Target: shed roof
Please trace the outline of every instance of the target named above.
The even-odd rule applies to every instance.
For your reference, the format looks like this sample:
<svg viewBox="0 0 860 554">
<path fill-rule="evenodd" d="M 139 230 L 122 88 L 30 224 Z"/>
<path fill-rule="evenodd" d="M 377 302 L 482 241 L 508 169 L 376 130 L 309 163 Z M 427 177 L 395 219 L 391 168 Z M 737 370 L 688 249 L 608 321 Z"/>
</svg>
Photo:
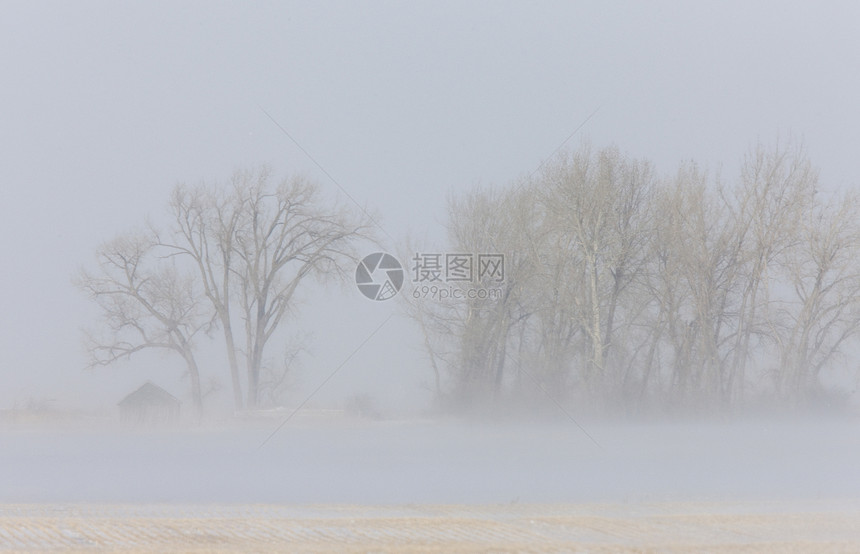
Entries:
<svg viewBox="0 0 860 554">
<path fill-rule="evenodd" d="M 132 404 L 139 404 L 152 405 L 157 404 L 161 405 L 166 404 L 180 404 L 179 400 L 164 389 L 148 381 L 137 389 L 123 398 L 118 404 L 120 406 Z"/>
</svg>

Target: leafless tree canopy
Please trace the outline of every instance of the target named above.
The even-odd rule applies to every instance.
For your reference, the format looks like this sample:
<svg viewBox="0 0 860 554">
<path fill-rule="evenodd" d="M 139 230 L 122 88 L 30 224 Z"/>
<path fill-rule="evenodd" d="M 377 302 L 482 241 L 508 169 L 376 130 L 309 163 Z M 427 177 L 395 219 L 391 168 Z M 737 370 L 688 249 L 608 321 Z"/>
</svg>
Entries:
<svg viewBox="0 0 860 554">
<path fill-rule="evenodd" d="M 596 150 L 587 144 L 548 161 L 534 176 L 501 190 L 477 190 L 451 198 L 449 218 L 450 251 L 505 252 L 509 264 L 503 293 L 499 299 L 409 304 L 409 312 L 420 325 L 433 366 L 438 397 L 470 404 L 484 398 L 544 396 L 597 406 L 684 408 L 746 406 L 759 397 L 801 405 L 822 398 L 821 373 L 832 367 L 860 329 L 860 203 L 852 193 L 828 200 L 818 191 L 818 177 L 801 147 L 792 143 L 750 150 L 737 179 L 727 182 L 686 162 L 672 176 L 659 177 L 649 162 L 628 157 L 613 147 Z"/>
<path fill-rule="evenodd" d="M 319 281 L 343 276 L 348 262 L 356 258 L 352 244 L 369 231 L 367 220 L 338 205 L 324 205 L 317 185 L 300 177 L 275 182 L 268 169 L 235 172 L 228 184 L 175 187 L 169 203 L 172 224 L 164 229 L 151 225 L 147 231 L 118 238 L 99 249 L 99 267 L 94 271 L 83 271 L 78 285 L 101 306 L 108 334 L 89 338 L 94 364 L 107 364 L 146 348 L 166 348 L 178 352 L 186 361 L 192 384 L 192 395 L 199 411 L 202 401 L 199 371 L 193 354 L 202 330 L 216 331 L 224 338 L 227 367 L 236 408 L 260 406 L 261 399 L 274 400 L 302 346 L 294 344 L 275 357 L 285 363 L 275 363 L 266 354 L 273 337 L 295 308 L 295 293 L 309 278 Z"/>
<path fill-rule="evenodd" d="M 92 272 L 84 270 L 77 279 L 78 286 L 100 306 L 103 320 L 103 334 L 88 334 L 87 340 L 93 366 L 110 364 L 122 358 L 127 358 L 139 351 L 150 348 L 166 349 L 177 353 L 184 359 L 190 379 L 192 396 L 197 410 L 201 409 L 202 393 L 200 374 L 194 354 L 194 342 L 208 324 L 207 311 L 196 288 L 193 277 L 158 256 L 155 242 L 147 233 L 135 233 L 121 236 L 103 245 L 97 252 L 98 269 Z"/>
<path fill-rule="evenodd" d="M 596 149 L 587 144 L 549 160 L 533 175 L 505 189 L 480 188 L 449 199 L 449 252 L 505 253 L 505 280 L 462 284 L 495 290 L 493 295 L 432 302 L 407 297 L 406 309 L 421 330 L 437 397 L 462 405 L 516 398 L 546 398 L 634 410 L 656 406 L 673 408 L 745 406 L 758 397 L 804 405 L 825 396 L 821 376 L 838 362 L 860 330 L 860 200 L 853 194 L 825 198 L 819 190 L 817 174 L 801 148 L 792 143 L 750 150 L 736 179 L 725 180 L 687 162 L 669 176 L 660 176 L 649 162 L 629 157 L 613 147 Z M 93 365 L 108 364 L 147 348 L 162 348 L 179 354 L 186 364 L 197 409 L 205 396 L 195 355 L 195 344 L 206 335 L 224 339 L 225 364 L 237 409 L 275 402 L 302 347 L 299 343 L 273 355 L 269 351 L 277 331 L 293 316 L 301 283 L 343 276 L 356 260 L 354 241 L 368 235 L 370 220 L 340 206 L 323 205 L 316 185 L 299 177 L 275 182 L 268 170 L 236 172 L 227 184 L 176 187 L 169 201 L 171 225 L 120 236 L 98 250 L 98 267 L 81 273 L 78 285 L 101 306 L 104 326 L 88 338 Z"/>
</svg>

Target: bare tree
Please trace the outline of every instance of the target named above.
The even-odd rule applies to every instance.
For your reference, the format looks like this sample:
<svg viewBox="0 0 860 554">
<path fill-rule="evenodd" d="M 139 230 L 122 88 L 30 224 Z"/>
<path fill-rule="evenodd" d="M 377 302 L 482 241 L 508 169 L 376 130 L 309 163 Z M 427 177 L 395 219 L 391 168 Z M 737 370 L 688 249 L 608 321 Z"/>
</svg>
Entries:
<svg viewBox="0 0 860 554">
<path fill-rule="evenodd" d="M 801 401 L 820 390 L 819 374 L 842 352 L 846 342 L 860 333 L 860 225 L 858 219 L 860 199 L 851 193 L 830 204 L 818 204 L 809 214 L 808 220 L 800 222 L 802 239 L 797 247 L 785 253 L 785 265 L 793 298 L 779 306 L 778 313 L 785 324 L 781 326 L 783 332 L 779 339 L 779 387 L 793 398 Z"/>
<path fill-rule="evenodd" d="M 451 388 L 467 400 L 491 390 L 496 396 L 506 385 L 523 390 L 511 367 L 525 370 L 555 391 L 577 390 L 591 401 L 622 400 L 628 410 L 651 395 L 674 406 L 697 409 L 743 405 L 748 388 L 801 400 L 820 391 L 819 376 L 860 332 L 860 202 L 852 195 L 826 205 L 819 202 L 817 174 L 802 149 L 791 142 L 768 149 L 758 146 L 746 157 L 738 180 L 728 183 L 691 163 L 683 164 L 672 178 L 657 180 L 649 163 L 624 157 L 615 147 L 594 151 L 587 145 L 549 161 L 533 178 L 515 182 L 509 190 L 477 190 L 451 198 L 448 229 L 451 250 L 503 249 L 509 256 L 504 295 L 491 301 L 467 300 L 413 313 L 423 332 L 438 384 L 447 375 Z M 762 384 L 768 368 L 774 372 L 773 388 L 766 391 Z"/>
<path fill-rule="evenodd" d="M 660 186 L 653 200 L 654 225 L 647 249 L 649 264 L 643 271 L 640 289 L 651 305 L 651 312 L 645 314 L 644 324 L 649 332 L 648 345 L 644 359 L 640 361 L 641 375 L 640 400 L 649 388 L 675 401 L 689 392 L 694 363 L 692 359 L 697 326 L 694 316 L 693 283 L 698 280 L 696 270 L 702 270 L 692 252 L 696 241 L 706 240 L 707 233 L 691 234 L 694 220 L 701 222 L 710 179 L 692 163 L 680 168 L 675 177 Z"/>
<path fill-rule="evenodd" d="M 93 349 L 96 363 L 105 363 L 148 347 L 171 348 L 182 354 L 188 364 L 194 397 L 199 409 L 202 399 L 199 374 L 193 355 L 193 339 L 200 330 L 220 326 L 223 333 L 235 407 L 257 407 L 263 391 L 270 400 L 282 393 L 290 367 L 271 364 L 265 357 L 266 347 L 295 305 L 295 296 L 300 284 L 312 277 L 320 281 L 345 275 L 345 263 L 356 258 L 352 249 L 356 240 L 369 235 L 369 217 L 359 218 L 341 205 L 325 205 L 316 185 L 298 177 L 275 184 L 268 168 L 256 170 L 235 172 L 228 186 L 176 186 L 169 202 L 172 224 L 168 229 L 151 225 L 148 234 L 118 239 L 99 251 L 101 275 L 82 274 L 80 284 L 103 306 L 114 334 L 110 341 L 98 343 Z M 244 360 L 247 396 L 243 400 L 240 355 Z M 241 320 L 245 340 L 237 339 L 235 329 Z M 296 355 L 285 355 L 284 364 L 292 364 Z M 136 340 L 127 337 L 137 332 Z"/>
<path fill-rule="evenodd" d="M 97 252 L 98 270 L 94 272 L 82 270 L 75 283 L 101 307 L 106 334 L 91 334 L 88 343 L 92 366 L 108 365 L 146 349 L 165 349 L 179 354 L 184 359 L 191 384 L 191 392 L 196 412 L 201 415 L 203 394 L 200 375 L 194 352 L 196 338 L 210 323 L 192 277 L 183 273 L 173 264 L 158 257 L 155 251 L 156 241 L 145 234 L 131 234 L 122 236 L 103 245 Z"/>
<path fill-rule="evenodd" d="M 513 321 L 511 293 L 514 289 L 511 267 L 506 267 L 505 283 L 475 282 L 479 285 L 501 289 L 500 298 L 491 299 L 467 298 L 457 304 L 462 316 L 462 328 L 459 334 L 459 358 L 461 386 L 471 393 L 490 393 L 495 396 L 499 394 L 504 376 L 509 334 Z M 449 204 L 453 216 L 448 231 L 453 251 L 477 254 L 498 252 L 499 247 L 504 249 L 510 245 L 507 234 L 512 230 L 511 219 L 517 214 L 511 205 L 505 210 L 498 209 L 507 199 L 492 190 L 476 190 L 457 201 L 450 199 Z"/>
<path fill-rule="evenodd" d="M 606 148 L 595 152 L 585 143 L 578 151 L 564 154 L 545 166 L 539 177 L 542 203 L 546 206 L 547 220 L 555 236 L 548 243 L 557 262 L 571 266 L 570 270 L 555 283 L 547 283 L 548 287 L 565 285 L 567 290 L 562 301 L 572 309 L 572 315 L 590 343 L 589 358 L 584 372 L 586 383 L 599 389 L 604 386 L 616 387 L 622 384 L 623 376 L 617 369 L 621 364 L 608 365 L 607 360 L 615 346 L 614 339 L 618 324 L 617 317 L 621 296 L 644 264 L 645 243 L 649 233 L 649 208 L 655 180 L 652 169 L 647 162 L 628 159 L 616 148 Z"/>
<path fill-rule="evenodd" d="M 243 406 L 240 371 L 232 319 L 232 290 L 235 268 L 234 243 L 241 209 L 234 204 L 235 195 L 228 190 L 202 186 L 192 187 L 177 185 L 172 194 L 169 204 L 174 226 L 166 233 L 153 229 L 158 245 L 173 255 L 184 255 L 191 259 L 204 293 L 209 302 L 220 325 L 224 337 L 235 408 L 240 410 Z M 248 181 L 254 179 L 254 174 L 244 171 L 235 173 L 232 179 L 232 188 L 237 190 L 248 185 Z"/>
<path fill-rule="evenodd" d="M 263 171 L 252 181 L 234 189 L 235 196 L 231 205 L 238 210 L 232 247 L 235 258 L 233 269 L 236 275 L 237 297 L 245 328 L 245 352 L 247 376 L 247 406 L 257 407 L 259 399 L 261 369 L 263 365 L 265 348 L 285 317 L 294 306 L 294 298 L 299 285 L 312 275 L 319 280 L 346 275 L 347 262 L 355 261 L 354 244 L 357 239 L 367 236 L 370 229 L 369 218 L 359 219 L 343 206 L 324 207 L 317 185 L 301 178 L 287 179 L 273 186 L 267 172 Z"/>
<path fill-rule="evenodd" d="M 734 401 L 742 401 L 746 379 L 746 366 L 752 355 L 753 337 L 766 337 L 768 328 L 762 317 L 769 301 L 768 295 L 771 278 L 769 272 L 778 257 L 798 241 L 800 226 L 812 203 L 817 184 L 817 175 L 801 147 L 789 143 L 769 150 L 760 144 L 747 156 L 742 169 L 740 186 L 734 196 L 732 207 L 738 242 L 741 246 L 739 263 L 742 283 L 740 293 L 736 331 L 732 346 L 732 355 L 727 374 L 726 393 L 732 395 Z"/>
<path fill-rule="evenodd" d="M 416 324 L 421 335 L 422 342 L 419 349 L 425 355 L 433 373 L 433 386 L 425 386 L 433 392 L 435 402 L 440 405 L 444 404 L 448 397 L 447 382 L 451 372 L 449 339 L 454 333 L 455 317 L 453 312 L 444 304 L 422 300 L 419 288 L 405 288 L 401 294 L 401 308 L 406 316 Z M 398 253 L 401 260 L 411 260 L 420 249 L 413 240 L 407 239 L 401 246 Z"/>
<path fill-rule="evenodd" d="M 473 271 L 472 280 L 451 282 L 437 281 L 419 281 L 404 304 L 407 315 L 416 322 L 422 333 L 424 347 L 434 373 L 435 392 L 438 400 L 451 400 L 460 409 L 481 401 L 497 399 L 503 392 L 505 380 L 511 375 L 511 349 L 518 335 L 515 331 L 529 315 L 521 301 L 523 292 L 529 286 L 519 278 L 530 273 L 522 270 L 528 262 L 519 252 L 525 249 L 523 239 L 528 236 L 527 226 L 531 225 L 533 205 L 525 191 L 499 191 L 477 188 L 465 194 L 449 198 L 450 218 L 448 224 L 449 252 L 472 255 Z M 481 274 L 479 257 L 485 254 L 501 254 L 504 258 L 504 276 Z M 426 286 L 426 290 L 441 289 L 448 297 L 435 294 L 421 295 L 421 289 Z M 416 254 L 412 245 L 406 245 L 404 257 L 410 259 Z M 487 294 L 479 297 L 478 290 Z"/>
</svg>

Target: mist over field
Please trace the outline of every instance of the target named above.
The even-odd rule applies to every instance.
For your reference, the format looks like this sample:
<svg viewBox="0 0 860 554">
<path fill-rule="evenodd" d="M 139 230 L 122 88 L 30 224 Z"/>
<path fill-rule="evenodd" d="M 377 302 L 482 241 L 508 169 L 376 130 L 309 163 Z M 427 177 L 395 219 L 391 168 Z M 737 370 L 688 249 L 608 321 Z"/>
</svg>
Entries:
<svg viewBox="0 0 860 554">
<path fill-rule="evenodd" d="M 261 448 L 269 428 L 200 429 L 170 432 L 103 430 L 3 430 L 0 493 L 5 502 L 110 503 L 413 504 L 599 503 L 773 501 L 796 507 L 829 501 L 856 502 L 860 484 L 855 462 L 860 446 L 855 421 L 821 419 L 761 420 L 738 422 L 697 421 L 630 424 L 590 423 L 586 427 L 599 446 L 567 421 L 512 423 L 430 421 L 354 422 L 286 426 Z"/>
<path fill-rule="evenodd" d="M 626 518 L 642 505 L 815 512 L 808 535 L 770 524 L 762 541 L 833 547 L 860 543 L 844 523 L 860 512 L 860 7 L 847 1 L 812 6 L 781 3 L 256 2 L 252 7 L 228 3 L 7 3 L 0 18 L 0 548 L 182 549 L 194 543 L 202 506 L 234 506 L 226 517 L 241 528 L 246 517 L 279 541 L 315 542 L 310 505 L 403 506 L 420 513 L 379 512 L 359 548 L 395 551 L 412 540 L 372 526 L 413 528 L 428 505 L 450 543 L 432 549 L 524 548 L 537 539 L 564 550 L 584 537 L 582 519 L 598 504 L 617 506 Z M 157 518 L 138 545 L 90 533 L 67 513 L 143 526 L 133 507 L 189 506 L 189 543 L 174 543 Z M 623 544 L 666 546 L 680 527 L 655 527 Z M 596 545 L 619 544 L 612 515 Z M 688 548 L 710 544 L 711 533 L 690 530 Z M 755 544 L 743 520 L 731 545 Z M 234 529 L 214 542 L 243 548 Z M 513 525 L 485 535 L 473 525 Z"/>
</svg>

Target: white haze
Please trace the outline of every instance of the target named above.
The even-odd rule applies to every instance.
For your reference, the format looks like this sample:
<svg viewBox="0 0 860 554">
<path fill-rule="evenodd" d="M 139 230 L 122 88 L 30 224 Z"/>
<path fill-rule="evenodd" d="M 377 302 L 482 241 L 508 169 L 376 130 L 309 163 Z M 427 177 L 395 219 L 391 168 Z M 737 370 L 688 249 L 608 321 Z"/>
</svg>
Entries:
<svg viewBox="0 0 860 554">
<path fill-rule="evenodd" d="M 399 241 L 410 235 L 441 244 L 447 196 L 477 183 L 503 185 L 533 171 L 587 120 L 568 145 L 588 136 L 596 145 L 612 144 L 668 173 L 689 158 L 733 176 L 750 144 L 800 136 L 828 191 L 856 188 L 860 147 L 858 3 L 714 2 L 448 2 L 258 2 L 35 3 L 4 2 L 0 24 L 0 310 L 0 410 L 40 406 L 94 417 L 94 427 L 9 426 L 0 428 L 0 502 L 247 502 L 470 503 L 757 499 L 800 501 L 860 498 L 860 427 L 854 419 L 584 423 L 600 447 L 562 414 L 548 423 L 426 422 L 432 375 L 409 320 L 397 314 L 374 340 L 359 348 L 370 332 L 398 309 L 393 303 L 369 303 L 350 286 L 307 290 L 299 317 L 286 332 L 309 332 L 314 338 L 286 404 L 296 406 L 358 347 L 358 351 L 309 403 L 312 408 L 337 407 L 351 395 L 367 394 L 388 420 L 287 424 L 264 448 L 257 448 L 281 420 L 245 427 L 230 419 L 229 378 L 217 340 L 200 350 L 204 376 L 218 378 L 223 390 L 207 400 L 207 424 L 168 432 L 123 432 L 111 426 L 119 399 L 148 379 L 162 385 L 191 407 L 180 361 L 152 352 L 113 367 L 86 371 L 80 329 L 97 323 L 97 311 L 70 282 L 79 267 L 93 263 L 96 246 L 120 232 L 162 218 L 170 189 L 178 182 L 226 179 L 234 169 L 270 164 L 278 174 L 299 172 L 318 180 L 331 197 L 349 197 L 380 214 L 385 232 Z M 837 381 L 852 393 L 856 360 L 848 356 Z M 271 114 L 307 152 L 295 145 L 264 112 Z"/>
<path fill-rule="evenodd" d="M 597 145 L 615 143 L 632 155 L 652 159 L 661 171 L 672 172 L 680 160 L 694 159 L 731 175 L 748 146 L 760 139 L 767 144 L 789 133 L 802 137 L 827 189 L 851 188 L 856 182 L 855 154 L 860 147 L 855 98 L 859 97 L 855 3 L 800 4 L 772 3 L 545 3 L 535 7 L 518 3 L 257 3 L 249 7 L 228 3 L 9 3 L 0 22 L 0 69 L 4 84 L 0 93 L 0 242 L 3 251 L 0 344 L 0 408 L 53 399 L 56 406 L 112 408 L 118 399 L 149 376 L 181 395 L 180 365 L 170 358 L 154 357 L 87 374 L 79 329 L 93 324 L 96 310 L 70 285 L 70 275 L 92 261 L 95 247 L 119 232 L 162 215 L 168 192 L 175 183 L 226 178 L 236 168 L 268 163 L 279 173 L 302 172 L 320 181 L 334 196 L 339 189 L 260 109 L 268 111 L 355 200 L 381 214 L 385 230 L 399 241 L 408 234 L 440 243 L 446 195 L 479 183 L 503 184 L 538 167 L 595 110 L 600 108 L 569 145 L 586 135 Z M 357 390 L 404 408 L 428 401 L 420 384 L 430 376 L 409 325 L 390 323 L 385 339 L 369 343 L 339 378 L 343 390 Z M 395 308 L 369 305 L 349 289 L 316 294 L 297 325 L 314 333 L 316 346 L 298 382 L 308 391 Z M 227 385 L 224 367 L 207 370 Z"/>
<path fill-rule="evenodd" d="M 3 450 L 0 454 L 0 498 L 7 502 L 279 503 L 284 504 L 335 503 L 409 504 L 414 503 L 530 503 L 726 501 L 775 502 L 795 506 L 819 502 L 848 502 L 860 499 L 860 476 L 855 467 L 860 448 L 857 423 L 828 419 L 780 421 L 762 419 L 751 421 L 618 424 L 589 423 L 585 426 L 599 447 L 569 420 L 514 424 L 413 421 L 311 425 L 294 423 L 283 428 L 261 448 L 272 428 L 201 429 L 166 433 L 95 430 L 74 433 L 46 430 L 28 433 L 0 431 Z"/>
</svg>

